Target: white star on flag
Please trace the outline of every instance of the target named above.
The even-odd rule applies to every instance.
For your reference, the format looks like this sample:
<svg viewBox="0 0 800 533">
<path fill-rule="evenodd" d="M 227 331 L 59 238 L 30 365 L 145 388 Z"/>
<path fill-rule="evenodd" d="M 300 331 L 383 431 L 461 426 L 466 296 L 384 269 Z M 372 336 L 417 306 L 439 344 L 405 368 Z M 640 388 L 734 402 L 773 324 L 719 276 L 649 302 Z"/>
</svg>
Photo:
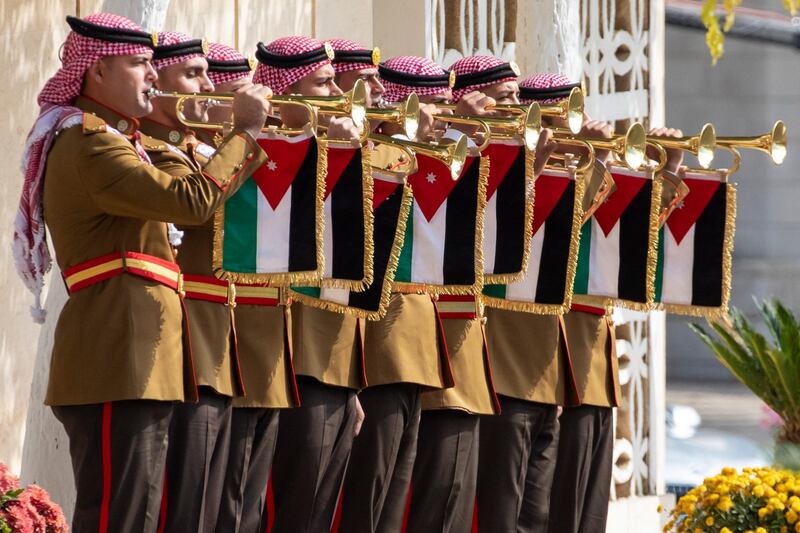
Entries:
<svg viewBox="0 0 800 533">
<path fill-rule="evenodd" d="M 275 171 L 277 168 L 277 163 L 274 161 L 270 160 L 267 164 L 267 168 L 271 171 Z"/>
<path fill-rule="evenodd" d="M 436 176 L 433 172 L 429 172 L 426 177 L 426 179 L 428 182 L 429 183 L 434 183 L 436 180 Z"/>
</svg>

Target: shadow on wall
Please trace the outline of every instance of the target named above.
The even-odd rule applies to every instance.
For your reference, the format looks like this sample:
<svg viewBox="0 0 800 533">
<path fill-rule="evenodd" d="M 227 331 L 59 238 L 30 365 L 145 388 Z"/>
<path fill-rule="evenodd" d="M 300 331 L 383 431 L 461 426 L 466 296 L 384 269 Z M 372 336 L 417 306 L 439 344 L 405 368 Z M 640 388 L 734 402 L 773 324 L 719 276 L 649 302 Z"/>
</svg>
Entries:
<svg viewBox="0 0 800 533">
<path fill-rule="evenodd" d="M 4 325 L 0 332 L 0 402 L 0 460 L 9 464 L 12 470 L 19 471 L 22 457 L 22 446 L 37 344 L 40 328 L 32 322 L 29 312 L 32 297 L 18 277 L 14 267 L 11 251 L 12 232 L 22 181 L 19 163 L 25 138 L 38 112 L 36 97 L 44 82 L 58 66 L 58 48 L 67 33 L 62 18 L 74 8 L 74 1 L 50 1 L 45 10 L 42 2 L 32 2 L 20 0 L 7 0 L 0 3 L 0 18 L 3 22 L 0 32 L 0 70 L 4 76 L 4 90 L 1 96 L 3 112 L 0 116 L 0 132 L 4 141 L 4 163 L 0 168 L 0 238 L 0 286 L 4 287 L 4 296 L 0 302 L 0 319 Z"/>
</svg>

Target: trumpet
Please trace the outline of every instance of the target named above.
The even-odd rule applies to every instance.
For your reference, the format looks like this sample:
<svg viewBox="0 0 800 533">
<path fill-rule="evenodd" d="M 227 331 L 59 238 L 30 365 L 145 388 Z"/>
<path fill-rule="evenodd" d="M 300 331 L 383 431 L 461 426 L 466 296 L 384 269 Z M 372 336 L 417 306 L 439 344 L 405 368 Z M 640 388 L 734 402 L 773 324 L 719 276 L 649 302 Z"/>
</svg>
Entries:
<svg viewBox="0 0 800 533">
<path fill-rule="evenodd" d="M 500 117 L 495 116 L 471 115 L 448 115 L 440 114 L 434 115 L 435 119 L 445 122 L 475 125 L 484 130 L 484 142 L 477 148 L 481 151 L 493 140 L 512 140 L 521 139 L 528 150 L 532 150 L 536 148 L 541 130 L 541 116 L 538 104 L 534 103 L 521 109 L 512 111 L 513 115 Z M 445 109 L 455 109 L 451 103 L 442 106 L 436 105 Z"/>
<path fill-rule="evenodd" d="M 641 123 L 635 122 L 628 129 L 624 135 L 615 135 L 610 139 L 605 139 L 573 135 L 571 130 L 563 128 L 553 128 L 556 142 L 567 144 L 578 144 L 574 141 L 591 145 L 594 149 L 607 150 L 612 152 L 626 164 L 631 169 L 639 169 L 645 161 L 646 153 L 646 133 Z"/>
<path fill-rule="evenodd" d="M 765 152 L 769 155 L 774 163 L 780 165 L 784 160 L 787 154 L 787 130 L 784 122 L 779 120 L 774 125 L 770 133 L 752 137 L 718 137 L 716 140 L 716 145 L 731 148 L 738 148 L 753 149 Z"/>
<path fill-rule="evenodd" d="M 338 96 L 325 96 L 272 95 L 268 98 L 271 103 L 280 104 L 300 105 L 307 109 L 311 118 L 312 127 L 316 125 L 314 108 L 319 113 L 337 116 L 348 116 L 358 125 L 363 124 L 366 117 L 366 89 L 363 81 L 358 79 L 352 90 Z M 234 99 L 234 93 L 187 93 L 164 91 L 152 88 L 148 92 L 148 97 L 166 97 L 177 98 L 176 107 L 177 118 L 183 124 L 189 127 L 224 130 L 231 124 L 196 121 L 185 116 L 184 107 L 187 102 L 194 100 L 205 100 L 214 105 L 224 105 Z"/>
<path fill-rule="evenodd" d="M 540 125 L 541 123 L 541 116 L 547 116 L 561 118 L 567 121 L 568 128 L 574 134 L 578 134 L 581 130 L 584 118 L 584 95 L 580 88 L 576 87 L 572 89 L 568 98 L 564 99 L 552 104 L 543 104 L 538 102 L 534 102 L 530 105 L 520 104 L 499 104 L 493 107 L 493 109 L 522 113 L 523 114 L 529 112 L 529 108 L 535 104 L 539 109 Z"/>
<path fill-rule="evenodd" d="M 380 108 L 366 108 L 366 118 L 369 119 L 379 120 L 383 122 L 391 122 L 399 125 L 403 129 L 406 136 L 410 139 L 416 138 L 419 122 L 419 101 L 416 93 L 412 92 L 406 99 L 396 107 Z"/>
<path fill-rule="evenodd" d="M 673 148 L 683 150 L 694 154 L 697 158 L 702 168 L 708 168 L 714 159 L 714 152 L 718 143 L 713 125 L 707 123 L 703 127 L 698 135 L 678 138 L 658 136 L 648 136 L 647 140 L 655 143 L 665 148 Z"/>
<path fill-rule="evenodd" d="M 381 147 L 390 147 L 403 152 L 400 157 L 394 158 L 404 163 L 410 163 L 410 169 L 407 173 L 412 174 L 417 171 L 416 154 L 423 154 L 439 160 L 449 168 L 453 181 L 459 178 L 468 154 L 468 145 L 466 135 L 461 135 L 457 141 L 446 141 L 437 145 L 405 140 L 381 134 L 369 134 L 368 139 L 379 144 L 376 149 L 387 149 Z M 382 170 L 392 170 L 387 168 Z"/>
</svg>

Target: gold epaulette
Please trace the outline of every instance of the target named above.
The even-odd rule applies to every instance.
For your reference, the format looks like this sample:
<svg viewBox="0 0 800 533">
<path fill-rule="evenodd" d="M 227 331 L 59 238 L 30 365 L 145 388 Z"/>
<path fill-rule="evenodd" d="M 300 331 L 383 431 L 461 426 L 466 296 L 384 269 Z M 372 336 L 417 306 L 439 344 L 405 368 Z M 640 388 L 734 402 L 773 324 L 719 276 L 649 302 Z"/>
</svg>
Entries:
<svg viewBox="0 0 800 533">
<path fill-rule="evenodd" d="M 169 150 L 169 148 L 165 142 L 161 140 L 147 135 L 142 133 L 140 136 L 140 143 L 143 148 L 148 152 L 165 152 Z"/>
<path fill-rule="evenodd" d="M 89 113 L 83 113 L 83 125 L 82 130 L 84 134 L 89 134 L 102 132 L 106 132 L 106 122 L 102 119 L 93 114 Z"/>
</svg>

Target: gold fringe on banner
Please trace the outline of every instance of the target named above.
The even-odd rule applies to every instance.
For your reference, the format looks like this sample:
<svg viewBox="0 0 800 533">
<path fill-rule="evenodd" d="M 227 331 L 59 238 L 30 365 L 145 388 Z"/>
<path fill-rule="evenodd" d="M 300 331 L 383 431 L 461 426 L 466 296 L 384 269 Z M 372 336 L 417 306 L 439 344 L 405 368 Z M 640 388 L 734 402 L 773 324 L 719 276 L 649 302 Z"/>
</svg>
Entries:
<svg viewBox="0 0 800 533">
<path fill-rule="evenodd" d="M 735 185 L 722 181 L 720 185 L 726 187 L 726 207 L 725 224 L 723 244 L 721 292 L 721 305 L 717 307 L 697 306 L 691 305 L 662 303 L 658 307 L 671 313 L 688 316 L 703 317 L 710 320 L 719 319 L 728 314 L 732 277 L 732 255 L 733 251 L 737 209 L 736 202 L 737 191 Z"/>
<path fill-rule="evenodd" d="M 225 270 L 223 260 L 224 236 L 225 204 L 218 208 L 214 217 L 214 236 L 212 258 L 212 266 L 216 277 L 236 283 L 253 284 L 268 284 L 272 286 L 285 287 L 293 284 L 318 282 L 321 278 L 324 268 L 323 238 L 324 232 L 324 220 L 323 205 L 326 186 L 327 162 L 327 151 L 325 145 L 313 139 L 317 146 L 318 157 L 316 171 L 315 217 L 316 230 L 315 232 L 317 269 L 308 271 L 279 272 L 263 273 L 249 273 L 233 272 Z"/>
<path fill-rule="evenodd" d="M 379 320 L 385 315 L 390 299 L 395 275 L 404 241 L 407 221 L 412 203 L 413 195 L 409 185 L 403 184 L 403 192 L 394 239 L 382 286 L 379 307 L 377 311 L 370 311 L 358 308 L 350 307 L 334 302 L 308 296 L 292 290 L 292 298 L 306 305 L 334 312 L 352 315 L 372 321 Z"/>
<path fill-rule="evenodd" d="M 475 282 L 470 285 L 441 285 L 411 282 L 395 282 L 394 291 L 399 292 L 423 293 L 431 295 L 443 294 L 454 295 L 469 295 L 480 296 L 483 286 L 483 239 L 485 210 L 487 202 L 486 193 L 490 163 L 488 158 L 480 158 L 479 165 L 477 200 L 477 214 L 475 237 Z"/>
<path fill-rule="evenodd" d="M 562 304 L 546 304 L 529 301 L 511 300 L 489 296 L 483 294 L 481 298 L 485 305 L 489 307 L 513 311 L 539 314 L 560 315 L 566 313 L 569 309 L 572 302 L 574 281 L 576 273 L 583 213 L 583 197 L 585 189 L 585 180 L 571 172 L 570 177 L 575 187 L 573 213 L 565 285 L 564 299 Z"/>
<path fill-rule="evenodd" d="M 525 153 L 525 184 L 526 196 L 529 200 L 525 203 L 524 224 L 524 228 L 532 228 L 533 219 L 533 215 L 535 207 L 534 197 L 535 177 L 534 173 L 535 153 L 523 146 Z M 484 284 L 495 284 L 512 283 L 518 281 L 523 278 L 526 272 L 529 261 L 531 248 L 532 235 L 530 231 L 525 231 L 523 238 L 523 245 L 522 268 L 520 272 L 502 274 L 484 273 Z"/>
<path fill-rule="evenodd" d="M 373 237 L 374 221 L 372 205 L 374 192 L 374 187 L 372 173 L 370 150 L 361 148 L 362 168 L 362 187 L 363 193 L 362 202 L 364 226 L 364 248 L 363 269 L 364 277 L 359 280 L 332 278 L 323 278 L 320 283 L 322 287 L 346 289 L 358 292 L 366 290 L 373 281 L 374 255 L 374 241 Z"/>
</svg>

